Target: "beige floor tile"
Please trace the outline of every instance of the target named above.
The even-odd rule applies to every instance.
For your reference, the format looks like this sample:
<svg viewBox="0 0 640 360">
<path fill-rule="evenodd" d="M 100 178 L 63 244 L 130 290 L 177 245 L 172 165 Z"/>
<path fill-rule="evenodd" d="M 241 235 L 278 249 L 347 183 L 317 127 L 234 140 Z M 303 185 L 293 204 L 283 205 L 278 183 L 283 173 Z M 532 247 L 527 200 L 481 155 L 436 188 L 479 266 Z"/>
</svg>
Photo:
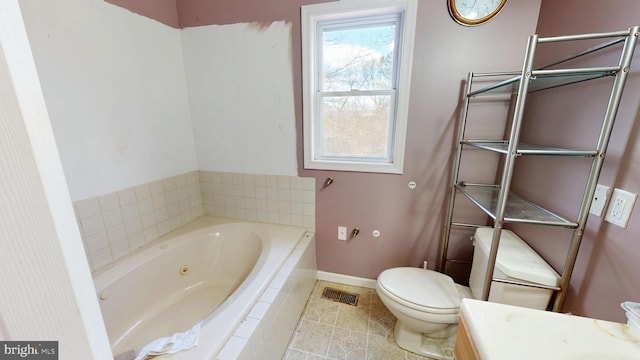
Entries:
<svg viewBox="0 0 640 360">
<path fill-rule="evenodd" d="M 382 309 L 386 309 L 386 307 L 381 300 L 375 291 L 372 293 L 371 300 L 371 307 L 373 308 Z"/>
<path fill-rule="evenodd" d="M 376 335 L 379 335 L 384 337 L 388 337 L 392 335 L 396 320 L 395 316 L 386 309 L 378 309 L 372 308 L 370 312 L 369 325 L 369 333 Z"/>
<path fill-rule="evenodd" d="M 322 324 L 335 325 L 340 304 L 331 300 L 323 299 L 319 297 L 312 297 L 307 303 L 306 309 L 303 311 L 302 319 L 322 323 Z"/>
<path fill-rule="evenodd" d="M 376 290 L 372 289 L 361 287 L 350 285 L 342 285 L 342 290 L 349 292 L 358 294 L 362 296 L 366 296 L 370 295 L 372 291 Z"/>
<path fill-rule="evenodd" d="M 405 360 L 405 350 L 398 347 L 393 343 L 388 338 L 377 335 L 369 334 L 368 337 L 366 360 Z"/>
<path fill-rule="evenodd" d="M 288 348 L 283 359 L 284 360 L 306 360 L 307 358 L 308 353 L 292 348 Z"/>
<path fill-rule="evenodd" d="M 296 331 L 292 346 L 295 349 L 322 356 L 325 356 L 328 348 L 333 330 L 333 326 L 328 325 L 306 320 L 302 320 L 300 325 Z"/>
<path fill-rule="evenodd" d="M 335 326 L 345 328 L 352 330 L 367 332 L 369 324 L 369 313 L 370 309 L 367 307 L 361 307 L 351 306 L 344 304 L 339 307 Z"/>
<path fill-rule="evenodd" d="M 367 333 L 336 327 L 333 333 L 327 356 L 330 359 L 345 360 L 360 360 L 365 358 L 367 343 Z"/>
<path fill-rule="evenodd" d="M 290 348 L 283 359 L 284 360 L 325 360 L 328 358 L 327 357 L 309 353 L 294 349 Z"/>
<path fill-rule="evenodd" d="M 428 360 L 428 358 L 409 352 L 397 346 L 393 336 L 393 329 L 396 319 L 381 302 L 374 289 L 353 286 L 323 281 L 318 281 L 307 303 L 283 360 Z M 331 287 L 337 289 L 359 294 L 358 306 L 353 306 L 320 298 L 325 287 Z"/>
<path fill-rule="evenodd" d="M 358 304 L 357 303 L 358 306 L 370 308 L 371 307 L 371 303 L 373 294 L 371 291 L 359 295 Z"/>
<path fill-rule="evenodd" d="M 326 357 L 314 354 L 309 354 L 307 358 L 307 360 L 324 360 L 328 359 Z"/>
<path fill-rule="evenodd" d="M 406 360 L 431 360 L 430 358 L 413 353 L 412 352 L 406 351 Z"/>
</svg>

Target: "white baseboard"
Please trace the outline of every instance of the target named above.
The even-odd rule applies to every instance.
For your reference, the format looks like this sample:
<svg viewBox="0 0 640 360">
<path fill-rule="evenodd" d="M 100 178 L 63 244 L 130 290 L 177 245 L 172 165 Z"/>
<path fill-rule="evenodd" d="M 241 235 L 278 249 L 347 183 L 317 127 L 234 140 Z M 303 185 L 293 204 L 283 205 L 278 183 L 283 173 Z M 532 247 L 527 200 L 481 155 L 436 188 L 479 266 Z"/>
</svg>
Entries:
<svg viewBox="0 0 640 360">
<path fill-rule="evenodd" d="M 328 272 L 317 270 L 317 279 L 327 281 L 338 283 L 375 289 L 376 287 L 377 280 L 370 279 Z"/>
</svg>

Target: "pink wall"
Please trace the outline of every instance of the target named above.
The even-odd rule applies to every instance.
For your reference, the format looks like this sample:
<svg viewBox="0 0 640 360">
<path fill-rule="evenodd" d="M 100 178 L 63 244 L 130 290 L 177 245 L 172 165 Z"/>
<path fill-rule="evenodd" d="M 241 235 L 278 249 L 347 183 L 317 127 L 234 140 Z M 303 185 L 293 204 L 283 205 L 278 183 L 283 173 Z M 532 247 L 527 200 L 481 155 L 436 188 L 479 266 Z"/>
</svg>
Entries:
<svg viewBox="0 0 640 360">
<path fill-rule="evenodd" d="M 640 241 L 640 212 L 637 203 L 628 228 L 622 229 L 591 215 L 588 222 L 566 302 L 563 310 L 586 316 L 623 322 L 627 320 L 618 305 L 625 300 L 640 301 Z M 541 142 L 554 145 L 594 147 L 611 86 L 611 81 L 600 80 L 579 85 L 540 93 L 529 102 L 522 132 L 526 142 Z M 640 124 L 638 110 L 640 103 L 640 51 L 637 50 L 622 101 L 599 183 L 636 193 L 640 193 Z M 537 31 L 542 36 L 621 30 L 640 23 L 640 4 L 635 0 L 600 1 L 596 0 L 567 0 L 563 1 L 544 1 L 541 7 Z M 519 193 L 540 200 L 544 204 L 568 217 L 575 217 L 585 184 L 584 177 L 591 162 L 586 160 L 538 159 L 519 161 L 514 186 Z M 529 240 L 539 252 L 560 271 L 563 263 L 571 233 L 566 230 L 518 227 L 518 233 Z M 602 65 L 604 61 L 617 63 L 618 55 L 605 52 L 595 60 Z M 561 51 L 556 48 L 538 53 L 543 57 L 549 57 Z"/>
<path fill-rule="evenodd" d="M 413 75 L 412 93 L 404 175 L 391 175 L 325 171 L 299 170 L 300 176 L 316 176 L 318 187 L 316 202 L 316 221 L 319 270 L 375 279 L 382 270 L 395 266 L 417 266 L 428 259 L 434 269 L 443 237 L 445 199 L 451 171 L 449 167 L 461 85 L 468 71 L 482 71 L 520 68 L 523 53 L 510 50 L 514 48 L 524 49 L 527 36 L 534 31 L 540 1 L 512 0 L 499 16 L 484 26 L 469 28 L 458 25 L 450 18 L 445 2 L 421 1 L 419 7 Z M 276 20 L 284 20 L 292 24 L 292 60 L 298 139 L 302 139 L 300 5 L 323 2 L 319 0 L 300 0 L 293 3 L 274 0 L 260 2 L 251 0 L 231 2 L 192 0 L 180 0 L 177 5 L 181 27 L 242 22 L 269 23 Z M 336 239 L 337 226 L 357 227 L 362 231 L 358 237 L 345 242 Z M 457 247 L 467 258 L 471 250 L 470 242 Z M 329 188 L 322 188 L 322 184 L 329 175 L 336 180 Z M 302 142 L 298 140 L 298 163 L 302 164 Z M 418 184 L 417 190 L 410 190 L 406 184 L 415 180 Z M 371 235 L 373 230 L 379 230 L 383 235 L 377 239 Z"/>
<path fill-rule="evenodd" d="M 300 9 L 301 5 L 325 2 L 328 2 L 332 0 L 296 0 L 292 1 L 272 0 L 264 0 L 260 1 L 250 0 L 218 1 L 204 0 L 177 0 L 179 9 L 178 15 L 181 28 L 214 24 L 220 25 L 227 24 L 252 22 L 261 23 L 269 23 L 282 20 L 299 25 Z"/>
<path fill-rule="evenodd" d="M 445 1 L 420 1 L 418 11 L 404 173 L 400 175 L 301 170 L 302 176 L 316 176 L 317 184 L 322 184 L 326 177 L 331 176 L 336 180 L 330 187 L 318 191 L 316 201 L 318 266 L 320 270 L 374 279 L 386 268 L 401 266 L 421 266 L 423 260 L 429 260 L 429 268 L 436 268 L 442 243 L 448 193 L 461 87 L 469 71 L 491 71 L 520 69 L 527 36 L 535 30 L 539 1 L 510 1 L 495 19 L 479 27 L 463 27 L 454 22 L 449 15 Z M 361 235 L 347 242 L 336 240 L 337 225 L 360 228 Z M 464 243 L 454 243 L 452 255 L 468 259 L 472 248 L 467 236 L 463 236 Z M 416 190 L 410 190 L 407 185 L 411 180 L 417 183 Z M 377 239 L 371 235 L 373 230 L 379 230 L 383 235 Z M 482 167 L 472 166 L 479 172 L 487 172 Z M 460 281 L 465 281 L 468 274 L 461 276 Z M 495 174 L 494 168 L 489 170 L 491 177 Z M 455 269 L 464 273 L 467 269 Z"/>
<path fill-rule="evenodd" d="M 455 148 L 454 139 L 461 90 L 468 71 L 493 71 L 520 69 L 527 36 L 534 32 L 540 0 L 511 0 L 496 18 L 479 27 L 464 27 L 454 22 L 448 14 L 446 1 L 419 1 L 416 37 L 404 175 L 398 175 L 305 170 L 300 168 L 299 175 L 316 177 L 318 186 L 316 201 L 316 216 L 318 268 L 325 271 L 375 279 L 382 270 L 396 266 L 417 266 L 427 259 L 432 269 L 436 267 L 442 241 L 452 153 Z M 289 2 L 275 0 L 261 1 L 251 0 L 228 1 L 177 0 L 180 27 L 249 22 L 264 24 L 283 19 L 292 25 L 292 67 L 298 137 L 298 164 L 302 164 L 302 131 L 300 15 L 300 5 L 322 2 L 322 0 L 300 0 Z M 358 227 L 362 231 L 358 237 L 345 242 L 337 240 L 337 226 Z M 452 246 L 461 257 L 470 257 L 471 243 L 465 240 Z M 475 166 L 471 170 L 493 177 L 494 169 Z M 334 184 L 325 189 L 320 186 L 329 175 L 335 179 Z M 407 185 L 411 180 L 418 183 L 416 190 L 410 190 Z M 373 230 L 379 230 L 383 235 L 376 239 L 371 235 Z"/>
<path fill-rule="evenodd" d="M 137 0 L 133 1 L 129 0 L 104 0 L 107 2 L 127 9 L 133 12 L 150 18 L 175 28 L 179 28 L 178 15 L 176 4 L 176 0 Z"/>
</svg>

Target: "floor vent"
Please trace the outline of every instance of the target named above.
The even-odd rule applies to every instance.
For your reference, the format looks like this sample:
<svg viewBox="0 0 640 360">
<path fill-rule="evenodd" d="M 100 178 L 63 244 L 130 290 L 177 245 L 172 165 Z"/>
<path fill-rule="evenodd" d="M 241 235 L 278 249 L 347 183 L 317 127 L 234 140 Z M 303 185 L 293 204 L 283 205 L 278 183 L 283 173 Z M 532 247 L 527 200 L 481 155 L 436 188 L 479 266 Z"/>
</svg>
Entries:
<svg viewBox="0 0 640 360">
<path fill-rule="evenodd" d="M 325 287 L 322 293 L 322 298 L 323 298 L 350 305 L 355 306 L 357 305 L 359 295 L 346 292 L 336 289 L 328 287 Z"/>
</svg>

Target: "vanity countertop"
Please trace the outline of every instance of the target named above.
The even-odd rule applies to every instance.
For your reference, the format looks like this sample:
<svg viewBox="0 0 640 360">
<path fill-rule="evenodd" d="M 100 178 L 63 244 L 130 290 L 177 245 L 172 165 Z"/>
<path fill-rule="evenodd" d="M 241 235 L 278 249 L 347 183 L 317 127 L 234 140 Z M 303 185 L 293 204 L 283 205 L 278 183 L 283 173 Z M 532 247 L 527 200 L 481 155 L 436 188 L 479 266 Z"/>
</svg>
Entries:
<svg viewBox="0 0 640 360">
<path fill-rule="evenodd" d="M 624 324 L 552 312 L 531 309 L 470 299 L 464 299 L 461 304 L 461 313 L 479 357 L 483 360 L 537 360 L 541 359 L 558 360 L 640 360 L 640 330 L 632 329 Z"/>
</svg>

